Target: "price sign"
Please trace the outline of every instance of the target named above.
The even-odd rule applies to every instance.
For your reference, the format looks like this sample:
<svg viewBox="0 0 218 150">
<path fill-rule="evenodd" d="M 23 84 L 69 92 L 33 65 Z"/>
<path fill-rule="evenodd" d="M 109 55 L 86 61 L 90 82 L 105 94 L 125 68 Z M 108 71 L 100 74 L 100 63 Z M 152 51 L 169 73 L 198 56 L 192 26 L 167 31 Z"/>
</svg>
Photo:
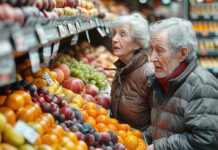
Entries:
<svg viewBox="0 0 218 150">
<path fill-rule="evenodd" d="M 26 45 L 22 31 L 19 31 L 15 32 L 13 35 L 12 33 L 12 37 L 14 41 L 16 49 L 18 52 L 25 51 L 27 50 L 27 45 Z"/>
<path fill-rule="evenodd" d="M 40 27 L 41 28 L 36 28 L 36 32 L 41 44 L 46 44 L 48 42 L 44 29 Z"/>
<path fill-rule="evenodd" d="M 74 34 L 74 29 L 72 24 L 70 23 L 69 22 L 68 27 L 70 34 Z"/>
<path fill-rule="evenodd" d="M 31 127 L 27 125 L 24 121 L 20 120 L 19 119 L 14 127 L 14 129 L 22 135 L 26 140 L 32 144 L 34 144 L 39 137 L 39 133 L 36 131 Z"/>
<path fill-rule="evenodd" d="M 88 31 L 86 31 L 86 35 L 88 42 L 89 43 L 90 43 L 90 39 Z"/>
<path fill-rule="evenodd" d="M 50 76 L 46 71 L 43 75 L 43 77 L 47 82 L 51 87 L 54 83 L 54 82 Z"/>
<path fill-rule="evenodd" d="M 209 14 L 205 14 L 203 15 L 204 19 L 210 19 L 210 15 Z"/>
<path fill-rule="evenodd" d="M 15 81 L 15 72 L 16 74 L 15 69 L 16 71 L 15 67 L 15 63 L 12 53 L 8 55 L 1 58 L 0 59 L 0 86 L 2 86 L 6 84 L 13 83 L 11 82 Z"/>
<path fill-rule="evenodd" d="M 63 37 L 66 35 L 65 32 L 63 25 L 58 25 L 59 32 L 62 38 Z"/>
<path fill-rule="evenodd" d="M 100 26 L 99 19 L 97 18 L 95 18 L 96 24 L 98 26 Z"/>
<path fill-rule="evenodd" d="M 80 28 L 79 22 L 76 22 L 77 33 L 78 32 L 82 31 L 81 30 L 81 26 Z"/>
<path fill-rule="evenodd" d="M 31 63 L 32 72 L 35 73 L 41 69 L 40 64 L 40 59 L 39 55 L 38 50 L 32 50 L 30 51 L 29 52 L 29 56 Z"/>
<path fill-rule="evenodd" d="M 99 26 L 97 29 L 97 30 L 102 37 L 107 36 L 105 34 Z"/>
<path fill-rule="evenodd" d="M 76 43 L 77 45 L 78 38 L 78 34 L 77 34 L 73 36 L 71 42 L 71 46 L 75 45 Z"/>
<path fill-rule="evenodd" d="M 46 66 L 48 66 L 50 61 L 51 55 L 51 45 L 46 45 L 48 46 L 43 47 L 43 59 Z"/>
<path fill-rule="evenodd" d="M 12 52 L 12 47 L 9 41 L 7 40 L 5 40 L 1 39 L 0 42 L 0 56 L 3 56 Z"/>
<path fill-rule="evenodd" d="M 60 41 L 58 41 L 54 43 L 52 55 L 52 59 L 56 56 L 59 49 L 60 43 Z"/>
</svg>

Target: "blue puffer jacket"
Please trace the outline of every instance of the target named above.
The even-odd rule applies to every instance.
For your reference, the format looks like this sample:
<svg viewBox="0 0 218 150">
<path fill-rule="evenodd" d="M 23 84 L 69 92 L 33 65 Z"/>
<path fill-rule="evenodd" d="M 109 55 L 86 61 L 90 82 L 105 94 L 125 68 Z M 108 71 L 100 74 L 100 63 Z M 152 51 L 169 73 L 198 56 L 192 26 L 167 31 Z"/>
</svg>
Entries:
<svg viewBox="0 0 218 150">
<path fill-rule="evenodd" d="M 218 150 L 218 80 L 210 73 L 204 68 L 199 65 L 196 59 L 189 63 L 189 64 L 183 73 L 168 82 L 169 91 L 165 94 L 160 84 L 156 78 L 150 78 L 150 82 L 152 82 L 153 90 L 153 101 L 151 115 L 151 124 L 150 137 L 154 145 L 155 150 Z M 149 129 L 145 133 L 149 138 Z"/>
</svg>

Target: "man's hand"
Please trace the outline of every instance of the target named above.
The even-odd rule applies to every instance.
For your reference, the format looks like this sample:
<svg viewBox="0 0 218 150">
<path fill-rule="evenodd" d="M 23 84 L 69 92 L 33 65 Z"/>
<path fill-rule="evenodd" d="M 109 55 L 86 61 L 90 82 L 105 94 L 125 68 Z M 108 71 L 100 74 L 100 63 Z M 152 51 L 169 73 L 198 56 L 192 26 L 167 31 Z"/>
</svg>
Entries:
<svg viewBox="0 0 218 150">
<path fill-rule="evenodd" d="M 145 149 L 148 150 L 154 150 L 154 144 L 152 144 L 150 145 Z"/>
</svg>

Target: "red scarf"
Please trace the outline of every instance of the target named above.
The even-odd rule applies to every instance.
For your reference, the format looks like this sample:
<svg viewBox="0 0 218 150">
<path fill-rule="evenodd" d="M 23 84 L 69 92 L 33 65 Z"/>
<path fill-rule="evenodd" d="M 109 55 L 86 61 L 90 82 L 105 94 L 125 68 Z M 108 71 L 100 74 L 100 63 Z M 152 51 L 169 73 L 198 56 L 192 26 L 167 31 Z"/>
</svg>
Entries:
<svg viewBox="0 0 218 150">
<path fill-rule="evenodd" d="M 182 62 L 184 63 L 181 63 L 179 67 L 168 77 L 164 78 L 157 78 L 160 83 L 161 83 L 163 87 L 165 92 L 169 91 L 168 90 L 168 81 L 172 79 L 177 77 L 178 76 L 185 70 L 188 65 L 186 62 Z"/>
</svg>

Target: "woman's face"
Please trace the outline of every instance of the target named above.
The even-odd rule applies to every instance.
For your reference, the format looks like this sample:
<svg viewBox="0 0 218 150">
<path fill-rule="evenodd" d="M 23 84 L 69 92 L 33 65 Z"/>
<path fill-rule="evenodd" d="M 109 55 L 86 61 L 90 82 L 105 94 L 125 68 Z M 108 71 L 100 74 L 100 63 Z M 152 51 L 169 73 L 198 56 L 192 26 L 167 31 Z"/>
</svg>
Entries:
<svg viewBox="0 0 218 150">
<path fill-rule="evenodd" d="M 121 59 L 124 63 L 129 61 L 128 60 L 133 56 L 134 51 L 140 47 L 139 44 L 136 43 L 131 34 L 131 28 L 130 24 L 125 24 L 120 26 L 119 26 L 113 30 L 112 45 L 113 50 L 113 54 Z"/>
</svg>

